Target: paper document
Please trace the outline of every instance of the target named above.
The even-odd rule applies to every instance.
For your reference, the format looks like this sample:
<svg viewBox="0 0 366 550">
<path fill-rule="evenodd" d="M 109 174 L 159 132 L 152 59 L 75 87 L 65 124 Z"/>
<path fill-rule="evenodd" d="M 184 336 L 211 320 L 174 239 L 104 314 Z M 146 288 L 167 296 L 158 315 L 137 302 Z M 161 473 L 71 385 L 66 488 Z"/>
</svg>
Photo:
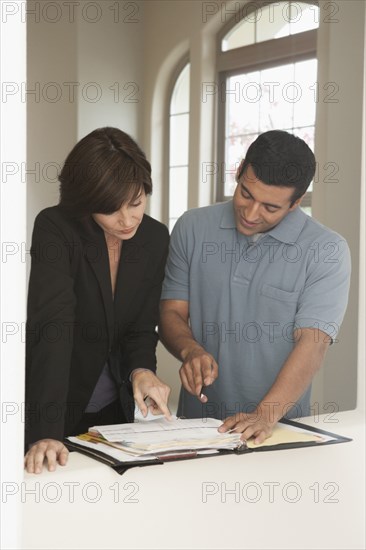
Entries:
<svg viewBox="0 0 366 550">
<path fill-rule="evenodd" d="M 196 419 L 182 419 L 176 418 L 172 420 L 162 418 L 143 422 L 102 426 L 94 426 L 89 429 L 89 434 L 102 438 L 108 443 L 125 452 L 140 455 L 179 450 L 214 449 L 236 448 L 241 442 L 239 433 L 218 433 L 218 428 L 223 422 L 214 418 Z"/>
<path fill-rule="evenodd" d="M 182 432 L 183 429 L 185 438 L 188 430 L 192 433 L 196 433 L 198 438 L 202 438 L 206 433 L 215 433 L 215 435 L 221 437 L 228 434 L 221 434 L 217 432 L 217 428 L 222 425 L 223 421 L 214 418 L 182 419 L 176 417 L 169 421 L 165 417 L 147 421 L 141 420 L 139 422 L 100 426 L 96 426 L 89 428 L 89 432 L 96 432 L 102 435 L 106 440 L 111 442 L 116 441 L 121 441 L 126 439 L 126 435 L 150 434 L 146 437 L 148 441 L 154 432 L 160 434 L 160 439 L 170 437 L 166 432 Z"/>
<path fill-rule="evenodd" d="M 322 434 L 318 434 L 313 431 L 288 425 L 284 426 L 276 425 L 271 436 L 262 443 L 260 444 L 254 444 L 254 439 L 249 439 L 246 443 L 248 448 L 253 448 L 276 445 L 294 443 L 301 443 L 312 442 L 323 443 L 329 441 L 335 440 L 335 437 Z"/>
</svg>

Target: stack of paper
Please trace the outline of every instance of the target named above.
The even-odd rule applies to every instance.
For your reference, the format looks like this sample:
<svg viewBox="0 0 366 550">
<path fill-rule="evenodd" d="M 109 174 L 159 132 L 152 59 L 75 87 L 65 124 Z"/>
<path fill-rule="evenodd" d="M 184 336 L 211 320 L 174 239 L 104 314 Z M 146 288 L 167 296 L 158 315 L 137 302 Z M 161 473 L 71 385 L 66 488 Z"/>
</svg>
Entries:
<svg viewBox="0 0 366 550">
<path fill-rule="evenodd" d="M 294 422 L 284 421 L 276 426 L 272 435 L 261 444 L 255 445 L 254 440 L 250 439 L 246 442 L 241 441 L 242 434 L 229 432 L 225 433 L 218 432 L 218 428 L 223 422 L 214 418 L 194 419 L 175 419 L 168 421 L 163 416 L 150 421 L 142 420 L 132 423 L 115 425 L 91 427 L 87 433 L 68 437 L 72 449 L 81 451 L 118 469 L 121 465 L 123 471 L 128 467 L 137 465 L 158 464 L 170 460 L 217 454 L 221 451 L 249 452 L 261 447 L 269 449 L 280 448 L 289 448 L 347 441 L 350 439 Z"/>
<path fill-rule="evenodd" d="M 89 437 L 101 438 L 105 443 L 132 455 L 138 456 L 165 453 L 171 451 L 182 451 L 202 449 L 233 449 L 239 447 L 241 434 L 235 433 L 219 433 L 217 428 L 222 425 L 222 421 L 210 418 L 204 419 L 177 419 L 169 420 L 162 418 L 146 422 L 142 421 L 135 423 L 104 426 L 97 426 L 89 428 Z"/>
</svg>

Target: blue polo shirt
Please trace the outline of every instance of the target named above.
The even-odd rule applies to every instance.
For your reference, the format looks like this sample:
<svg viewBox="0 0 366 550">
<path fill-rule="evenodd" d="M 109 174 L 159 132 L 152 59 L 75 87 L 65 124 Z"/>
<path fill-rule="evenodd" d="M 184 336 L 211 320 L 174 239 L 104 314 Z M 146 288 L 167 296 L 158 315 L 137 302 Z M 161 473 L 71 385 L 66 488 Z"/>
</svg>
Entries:
<svg viewBox="0 0 366 550">
<path fill-rule="evenodd" d="M 307 327 L 319 329 L 327 334 L 335 341 L 347 305 L 350 277 L 350 255 L 347 243 L 341 236 L 309 217 L 299 208 L 289 212 L 279 224 L 255 240 L 238 232 L 235 225 L 233 201 L 189 210 L 176 223 L 171 238 L 162 298 L 188 301 L 191 328 L 195 339 L 215 358 L 219 366 L 219 376 L 213 384 L 204 390 L 209 400 L 205 406 L 182 388 L 180 396 L 178 414 L 188 417 L 210 416 L 224 418 L 238 412 L 251 412 L 271 387 L 294 345 L 293 330 Z M 282 415 L 289 418 L 310 414 L 310 386 L 297 403 L 288 403 Z M 314 337 L 325 338 L 320 331 Z"/>
</svg>

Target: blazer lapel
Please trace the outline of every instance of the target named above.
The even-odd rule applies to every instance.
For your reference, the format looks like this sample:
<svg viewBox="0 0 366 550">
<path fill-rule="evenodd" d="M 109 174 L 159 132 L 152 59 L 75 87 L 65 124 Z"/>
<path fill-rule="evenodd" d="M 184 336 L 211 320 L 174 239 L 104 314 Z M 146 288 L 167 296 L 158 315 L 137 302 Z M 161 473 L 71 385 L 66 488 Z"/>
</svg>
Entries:
<svg viewBox="0 0 366 550">
<path fill-rule="evenodd" d="M 111 347 L 113 338 L 114 328 L 114 315 L 113 300 L 108 252 L 103 230 L 92 220 L 84 224 L 81 233 L 81 237 L 84 247 L 84 255 L 91 267 L 99 284 L 105 312 L 109 336 L 109 342 Z"/>
<path fill-rule="evenodd" d="M 103 231 L 93 219 L 82 224 L 81 237 L 84 248 L 84 253 L 98 281 L 103 301 L 109 334 L 109 343 L 111 349 L 115 333 L 115 322 L 121 322 L 128 315 L 129 307 L 141 284 L 141 280 L 145 276 L 150 254 L 149 237 L 143 220 L 134 237 L 123 242 L 115 289 L 115 294 L 113 300 L 110 274 L 108 252 Z"/>
<path fill-rule="evenodd" d="M 115 304 L 118 304 L 119 311 L 115 315 L 120 319 L 124 317 L 124 313 L 128 311 L 130 303 L 139 287 L 142 279 L 145 275 L 149 259 L 149 251 L 148 242 L 146 241 L 144 228 L 142 223 L 135 236 L 131 239 L 123 241 L 122 250 L 117 279 L 115 295 Z"/>
</svg>

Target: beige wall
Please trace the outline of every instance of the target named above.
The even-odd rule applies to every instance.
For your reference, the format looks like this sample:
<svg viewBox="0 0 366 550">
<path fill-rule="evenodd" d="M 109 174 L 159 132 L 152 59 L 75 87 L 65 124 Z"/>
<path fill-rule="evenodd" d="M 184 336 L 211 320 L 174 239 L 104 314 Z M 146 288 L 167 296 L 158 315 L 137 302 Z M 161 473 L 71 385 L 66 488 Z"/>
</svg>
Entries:
<svg viewBox="0 0 366 550">
<path fill-rule="evenodd" d="M 141 136 L 143 97 L 143 5 L 139 2 L 121 2 L 117 11 L 116 3 L 108 0 L 100 2 L 77 1 L 73 10 L 59 0 L 59 10 L 53 9 L 50 2 L 44 4 L 50 7 L 44 11 L 38 7 L 43 4 L 32 0 L 27 3 L 34 16 L 29 16 L 27 32 L 28 88 L 41 90 L 37 95 L 28 94 L 28 136 L 27 167 L 29 171 L 39 163 L 40 178 L 29 173 L 27 182 L 28 194 L 28 239 L 31 233 L 35 216 L 42 208 L 58 203 L 58 184 L 54 166 L 60 166 L 76 141 L 97 127 L 109 125 L 119 127 L 139 140 Z"/>
<path fill-rule="evenodd" d="M 74 54 L 77 59 L 79 87 L 77 117 L 78 139 L 96 128 L 109 125 L 122 129 L 140 141 L 143 112 L 143 82 L 144 62 L 143 57 L 144 27 L 143 4 L 139 2 L 120 1 L 120 8 L 116 10 L 117 2 L 99 2 L 103 15 L 95 24 L 90 24 L 86 18 L 78 17 L 77 47 Z M 91 2 L 83 1 L 84 6 Z M 93 101 L 94 94 L 98 101 Z M 89 86 L 91 94 L 87 94 Z"/>
<path fill-rule="evenodd" d="M 201 184 L 203 163 L 215 160 L 215 98 L 202 102 L 202 83 L 215 81 L 215 61 L 216 33 L 231 15 L 230 9 L 240 2 L 203 2 L 196 0 L 121 2 L 117 23 L 113 20 L 116 13 L 109 8 L 116 2 L 105 0 L 101 2 L 102 18 L 93 24 L 77 10 L 76 23 L 71 23 L 67 17 L 52 25 L 46 21 L 30 23 L 28 31 L 28 78 L 30 82 L 79 82 L 78 93 L 74 102 L 64 98 L 54 104 L 41 99 L 40 103 L 28 102 L 28 164 L 55 162 L 60 163 L 77 139 L 96 127 L 108 124 L 118 126 L 137 138 L 153 164 L 154 192 L 150 202 L 150 214 L 167 223 L 166 198 L 166 118 L 168 91 L 174 69 L 183 56 L 189 55 L 191 63 L 191 122 L 190 130 L 189 207 L 200 206 L 211 203 L 214 196 L 214 181 Z M 325 367 L 317 377 L 313 400 L 319 403 L 319 412 L 331 412 L 324 409 L 326 403 L 333 402 L 342 410 L 355 407 L 356 393 L 359 299 L 359 246 L 362 132 L 361 118 L 362 106 L 365 17 L 365 3 L 357 0 L 338 0 L 338 22 L 320 24 L 318 50 L 320 88 L 328 82 L 336 82 L 339 87 L 338 103 L 327 103 L 321 97 L 318 106 L 316 155 L 320 166 L 333 161 L 339 165 L 339 184 L 326 184 L 322 173 L 314 191 L 314 214 L 322 222 L 343 234 L 350 244 L 353 261 L 353 277 L 348 311 L 337 343 L 329 352 Z M 35 182 L 30 174 L 28 186 L 28 228 L 32 227 L 35 213 L 58 200 L 58 183 Z M 158 352 L 160 376 L 173 386 L 172 404 L 174 409 L 179 389 L 178 364 L 160 345 Z M 98 89 L 103 95 L 94 103 L 90 100 Z M 207 13 L 208 4 L 217 14 Z M 95 15 L 90 10 L 89 19 Z"/>
<path fill-rule="evenodd" d="M 316 131 L 316 139 L 317 159 L 319 163 L 319 182 L 314 188 L 313 211 L 315 217 L 344 236 L 350 245 L 352 258 L 352 271 L 351 288 L 347 312 L 338 337 L 339 342 L 330 348 L 322 374 L 323 403 L 335 403 L 343 410 L 356 407 L 357 383 L 358 339 L 357 329 L 360 301 L 359 286 L 360 218 L 361 214 L 360 203 L 362 182 L 361 173 L 362 152 L 366 149 L 362 138 L 363 82 L 364 59 L 365 3 L 354 0 L 337 2 L 339 9 L 337 16 L 338 22 L 331 24 L 322 22 L 319 31 L 319 90 L 329 83 L 334 83 L 339 88 L 333 98 L 336 102 L 327 102 L 326 96 L 333 88 L 328 88 L 320 94 L 318 108 L 318 123 Z M 339 172 L 331 178 L 339 181 L 335 183 L 326 183 L 334 166 Z"/>
<path fill-rule="evenodd" d="M 69 23 L 66 13 L 57 23 L 48 22 L 53 17 L 51 10 L 44 20 L 36 10 L 38 2 L 28 2 L 30 8 L 35 10 L 34 17 L 29 16 L 27 28 L 27 90 L 36 90 L 36 94 L 27 93 L 27 170 L 29 171 L 27 179 L 27 223 L 29 236 L 32 229 L 35 215 L 43 208 L 58 202 L 58 188 L 56 167 L 61 165 L 70 147 L 77 140 L 77 99 L 69 100 L 69 88 L 64 83 L 77 81 L 76 34 L 76 23 Z"/>
</svg>

